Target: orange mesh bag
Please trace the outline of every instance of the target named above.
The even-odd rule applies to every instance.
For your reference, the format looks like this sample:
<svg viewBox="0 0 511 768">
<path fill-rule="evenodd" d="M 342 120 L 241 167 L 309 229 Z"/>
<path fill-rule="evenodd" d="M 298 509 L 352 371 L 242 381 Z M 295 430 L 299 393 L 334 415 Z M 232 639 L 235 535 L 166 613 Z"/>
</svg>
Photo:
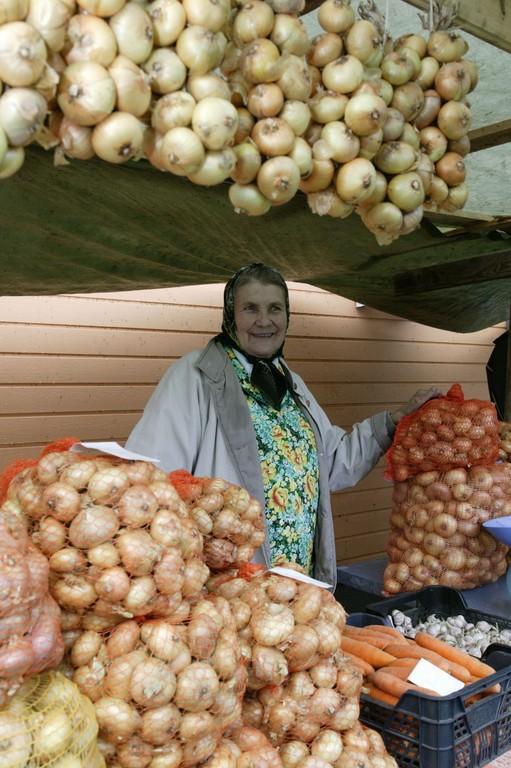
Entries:
<svg viewBox="0 0 511 768">
<path fill-rule="evenodd" d="M 127 618 L 151 615 L 179 618 L 200 595 L 210 572 L 202 557 L 203 539 L 197 525 L 188 514 L 188 509 L 163 471 L 144 461 L 124 462 L 114 457 L 82 455 L 68 450 L 65 442 L 56 450 L 45 451 L 37 463 L 24 469 L 13 478 L 7 491 L 7 502 L 26 518 L 32 543 L 48 558 L 50 571 L 50 592 L 63 611 L 62 624 L 65 630 L 89 629 L 104 631 Z"/>
<path fill-rule="evenodd" d="M 82 692 L 93 701 L 99 726 L 100 748 L 108 763 L 122 766 L 158 764 L 157 758 L 161 757 L 161 763 L 186 768 L 202 763 L 213 755 L 225 731 L 241 717 L 241 704 L 246 682 L 246 669 L 242 663 L 235 625 L 227 600 L 218 596 L 207 596 L 191 607 L 185 621 L 174 623 L 167 619 L 122 622 L 109 633 L 83 632 L 70 644 L 69 661 L 73 669 L 73 680 Z"/>
<path fill-rule="evenodd" d="M 33 545 L 28 536 L 25 524 L 21 517 L 13 511 L 16 506 L 7 501 L 0 508 L 0 708 L 16 692 L 25 679 L 44 670 L 57 666 L 62 657 L 64 648 L 60 626 L 60 610 L 48 593 L 48 561 Z"/>
<path fill-rule="evenodd" d="M 178 470 L 169 476 L 181 497 L 187 500 L 189 513 L 204 537 L 204 559 L 211 571 L 222 571 L 250 562 L 258 548 L 263 544 L 265 536 L 263 511 L 260 502 L 253 498 L 246 489 L 219 478 L 196 478 L 183 470 Z"/>
<path fill-rule="evenodd" d="M 390 519 L 391 531 L 387 544 L 388 564 L 384 573 L 384 591 L 388 594 L 418 590 L 425 586 L 442 585 L 460 589 L 469 589 L 495 581 L 506 572 L 508 548 L 493 537 L 481 526 L 486 520 L 511 514 L 511 464 L 498 463 L 489 466 L 459 467 L 443 473 L 436 470 L 419 474 L 394 486 L 392 511 Z"/>
<path fill-rule="evenodd" d="M 491 464 L 499 458 L 499 424 L 495 407 L 491 402 L 473 399 L 465 400 L 461 386 L 455 383 L 445 396 L 428 401 L 416 411 L 400 420 L 395 433 L 393 443 L 386 455 L 385 478 L 401 482 L 419 473 L 438 469 L 444 471 L 457 467 Z"/>
</svg>

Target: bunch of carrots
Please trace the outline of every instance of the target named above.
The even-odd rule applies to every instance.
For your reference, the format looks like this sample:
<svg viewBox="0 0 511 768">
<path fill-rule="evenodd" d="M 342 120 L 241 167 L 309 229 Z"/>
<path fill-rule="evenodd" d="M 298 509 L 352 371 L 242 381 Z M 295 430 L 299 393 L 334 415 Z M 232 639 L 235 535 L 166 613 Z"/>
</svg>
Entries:
<svg viewBox="0 0 511 768">
<path fill-rule="evenodd" d="M 420 659 L 425 659 L 464 683 L 468 685 L 495 673 L 495 669 L 468 654 L 426 633 L 417 632 L 415 639 L 405 638 L 402 634 L 392 627 L 380 625 L 368 625 L 364 627 L 345 626 L 341 642 L 343 653 L 353 661 L 363 674 L 365 684 L 363 690 L 369 696 L 392 706 L 396 705 L 402 695 L 409 691 L 418 692 L 436 696 L 434 691 L 415 685 L 407 679 L 415 666 Z M 484 695 L 497 692 L 501 689 L 497 684 L 467 698 L 466 704 L 473 703 Z"/>
</svg>

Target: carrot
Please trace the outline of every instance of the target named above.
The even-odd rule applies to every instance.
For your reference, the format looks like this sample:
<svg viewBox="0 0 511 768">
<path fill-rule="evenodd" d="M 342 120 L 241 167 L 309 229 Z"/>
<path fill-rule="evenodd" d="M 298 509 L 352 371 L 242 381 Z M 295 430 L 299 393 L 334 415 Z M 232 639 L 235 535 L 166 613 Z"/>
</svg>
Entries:
<svg viewBox="0 0 511 768">
<path fill-rule="evenodd" d="M 394 707 L 399 701 L 399 697 L 394 696 L 383 690 L 374 685 L 370 685 L 367 695 L 376 700 L 381 701 Z"/>
<path fill-rule="evenodd" d="M 470 673 L 465 667 L 455 664 L 439 654 L 416 644 L 412 643 L 405 647 L 398 644 L 390 644 L 385 647 L 385 651 L 398 658 L 415 658 L 417 659 L 424 658 L 455 677 L 465 683 L 470 682 Z"/>
<path fill-rule="evenodd" d="M 432 690 L 418 686 L 408 681 L 405 681 L 383 669 L 377 669 L 371 678 L 371 682 L 378 687 L 394 696 L 400 696 L 409 691 L 425 693 L 436 696 L 438 695 Z"/>
<path fill-rule="evenodd" d="M 484 694 L 488 694 L 498 693 L 502 690 L 500 684 L 497 683 L 495 684 L 484 689 L 485 690 L 480 693 Z M 470 682 L 470 683 L 479 682 L 480 682 L 482 678 L 476 676 L 472 676 Z"/>
<path fill-rule="evenodd" d="M 362 673 L 366 678 L 375 671 L 373 666 L 363 659 L 351 653 L 344 651 L 344 655 L 348 657 L 357 667 Z"/>
<path fill-rule="evenodd" d="M 409 675 L 418 663 L 418 659 L 412 658 L 408 658 L 404 659 L 397 659 L 389 664 L 384 669 L 399 676 L 404 676 L 403 680 Z"/>
<path fill-rule="evenodd" d="M 407 639 L 398 630 L 393 627 L 386 625 L 366 625 L 363 629 L 373 629 L 378 631 L 379 633 L 388 635 L 394 638 L 399 642 L 400 641 L 404 642 Z"/>
<path fill-rule="evenodd" d="M 388 643 L 388 637 L 383 636 L 379 636 L 375 633 L 365 633 L 363 632 L 356 635 L 352 635 L 349 633 L 345 633 L 348 637 L 369 643 L 376 648 L 383 650 Z"/>
<path fill-rule="evenodd" d="M 450 645 L 426 633 L 418 632 L 415 638 L 416 643 L 420 646 L 435 652 L 452 662 L 466 668 L 470 674 L 479 677 L 485 677 L 494 673 L 495 669 L 488 665 L 480 661 L 466 652 Z"/>
<path fill-rule="evenodd" d="M 376 648 L 369 643 L 363 640 L 357 640 L 343 635 L 341 639 L 341 646 L 343 651 L 346 651 L 358 656 L 376 668 L 384 666 L 393 660 L 393 656 L 383 650 Z"/>
</svg>

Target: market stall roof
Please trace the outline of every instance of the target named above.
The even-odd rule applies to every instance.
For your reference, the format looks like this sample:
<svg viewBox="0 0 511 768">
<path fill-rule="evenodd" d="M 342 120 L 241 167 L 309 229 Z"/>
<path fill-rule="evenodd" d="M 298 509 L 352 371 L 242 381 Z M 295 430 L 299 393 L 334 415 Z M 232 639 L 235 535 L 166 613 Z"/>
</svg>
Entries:
<svg viewBox="0 0 511 768">
<path fill-rule="evenodd" d="M 289 280 L 306 282 L 390 313 L 432 326 L 459 332 L 474 331 L 507 319 L 511 292 L 511 240 L 505 228 L 511 229 L 510 220 L 502 220 L 501 229 L 495 229 L 495 223 L 471 223 L 472 232 L 462 227 L 444 235 L 432 223 L 382 249 L 355 214 L 343 220 L 311 215 L 303 195 L 259 218 L 235 215 L 226 193 L 226 184 L 208 189 L 190 184 L 187 180 L 157 171 L 144 161 L 116 167 L 97 161 L 77 162 L 61 171 L 52 168 L 52 154 L 31 148 L 23 171 L 0 185 L 0 266 L 3 295 L 55 294 L 65 292 L 113 291 L 222 282 L 238 267 L 250 261 L 262 260 L 277 266 Z"/>
</svg>

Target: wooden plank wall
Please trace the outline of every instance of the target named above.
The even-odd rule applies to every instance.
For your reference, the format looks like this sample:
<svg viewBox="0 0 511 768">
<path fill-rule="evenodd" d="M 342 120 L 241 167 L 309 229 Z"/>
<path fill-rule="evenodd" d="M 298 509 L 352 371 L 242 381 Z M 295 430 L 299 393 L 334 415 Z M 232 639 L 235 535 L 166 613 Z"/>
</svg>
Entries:
<svg viewBox="0 0 511 768">
<path fill-rule="evenodd" d="M 109 294 L 0 298 L 0 470 L 14 459 L 36 456 L 46 443 L 63 436 L 77 435 L 83 440 L 113 439 L 123 443 L 160 376 L 171 362 L 188 351 L 202 347 L 221 325 L 222 285 L 209 285 L 204 286 Z M 287 361 L 306 380 L 333 422 L 345 428 L 379 410 L 396 407 L 422 385 L 437 384 L 445 390 L 454 380 L 463 384 L 466 395 L 487 398 L 485 367 L 494 340 L 503 330 L 501 326 L 466 335 L 445 332 L 386 315 L 366 307 L 357 309 L 353 302 L 307 285 L 291 283 L 292 316 L 286 348 Z M 382 463 L 354 489 L 333 495 L 338 560 L 350 563 L 383 553 L 390 505 L 390 485 L 384 480 Z"/>
</svg>

